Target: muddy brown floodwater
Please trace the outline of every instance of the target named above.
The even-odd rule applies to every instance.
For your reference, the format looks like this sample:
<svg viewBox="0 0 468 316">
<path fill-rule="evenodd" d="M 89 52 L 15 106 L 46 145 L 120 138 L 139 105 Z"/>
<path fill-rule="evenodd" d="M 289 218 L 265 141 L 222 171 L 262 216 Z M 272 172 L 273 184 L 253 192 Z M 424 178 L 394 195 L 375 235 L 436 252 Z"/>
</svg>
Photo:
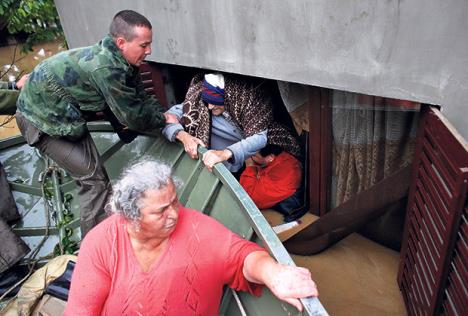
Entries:
<svg viewBox="0 0 468 316">
<path fill-rule="evenodd" d="M 41 61 L 55 54 L 60 51 L 65 50 L 61 42 L 50 42 L 46 43 L 43 43 L 34 47 L 33 52 L 26 54 L 22 54 L 20 45 L 17 46 L 15 55 L 15 45 L 0 47 L 0 74 L 4 74 L 8 69 L 8 72 L 0 79 L 3 81 L 7 81 L 11 79 L 18 80 L 20 75 L 31 72 L 34 67 Z M 0 140 L 9 137 L 20 134 L 19 133 L 14 117 L 11 121 L 0 128 Z M 0 115 L 0 125 L 8 121 L 11 117 Z"/>
</svg>

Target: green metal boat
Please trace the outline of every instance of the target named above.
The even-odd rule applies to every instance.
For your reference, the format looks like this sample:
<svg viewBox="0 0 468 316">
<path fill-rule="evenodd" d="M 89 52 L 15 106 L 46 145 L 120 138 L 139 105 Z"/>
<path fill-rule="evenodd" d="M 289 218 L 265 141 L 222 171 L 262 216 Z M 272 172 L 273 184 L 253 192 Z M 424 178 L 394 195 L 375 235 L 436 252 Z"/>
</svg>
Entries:
<svg viewBox="0 0 468 316">
<path fill-rule="evenodd" d="M 158 158 L 168 162 L 175 169 L 175 175 L 185 183 L 178 193 L 181 203 L 189 207 L 199 210 L 223 223 L 227 227 L 244 238 L 255 241 L 267 249 L 281 263 L 293 265 L 295 264 L 262 214 L 229 171 L 221 164 L 216 165 L 213 173 L 209 172 L 200 160 L 194 160 L 185 154 L 182 146 L 167 141 L 160 135 L 144 135 L 137 137 L 131 144 L 124 144 L 113 131 L 109 124 L 102 122 L 89 123 L 89 128 L 104 162 L 111 180 L 119 176 L 123 168 L 143 156 Z M 0 142 L 0 160 L 3 164 L 17 205 L 23 219 L 12 228 L 23 239 L 36 254 L 35 259 L 39 259 L 39 263 L 43 263 L 54 254 L 72 252 L 80 240 L 79 225 L 79 206 L 74 182 L 70 176 L 56 166 L 53 161 L 41 156 L 37 150 L 27 145 L 21 135 Z M 299 312 L 293 307 L 276 299 L 266 288 L 261 297 L 257 298 L 245 293 L 226 289 L 221 304 L 221 315 L 295 315 Z M 328 315 L 317 298 L 302 299 L 304 307 L 304 315 Z M 201 147 L 199 151 L 201 155 L 206 149 Z"/>
</svg>

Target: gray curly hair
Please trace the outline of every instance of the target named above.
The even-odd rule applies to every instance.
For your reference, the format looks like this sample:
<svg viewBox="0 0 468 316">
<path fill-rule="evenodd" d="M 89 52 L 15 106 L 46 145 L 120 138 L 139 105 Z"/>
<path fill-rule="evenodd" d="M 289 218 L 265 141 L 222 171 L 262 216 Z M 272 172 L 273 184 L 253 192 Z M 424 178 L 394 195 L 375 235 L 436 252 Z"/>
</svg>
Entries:
<svg viewBox="0 0 468 316">
<path fill-rule="evenodd" d="M 159 190 L 164 188 L 172 181 L 176 187 L 180 187 L 183 183 L 178 179 L 173 177 L 172 170 L 170 166 L 164 162 L 157 160 L 146 158 L 145 159 L 129 167 L 122 173 L 121 177 L 113 187 L 113 193 L 106 207 L 106 212 L 123 215 L 128 220 L 137 223 L 139 222 L 141 214 L 140 215 L 141 199 L 145 191 L 150 190 Z"/>
</svg>

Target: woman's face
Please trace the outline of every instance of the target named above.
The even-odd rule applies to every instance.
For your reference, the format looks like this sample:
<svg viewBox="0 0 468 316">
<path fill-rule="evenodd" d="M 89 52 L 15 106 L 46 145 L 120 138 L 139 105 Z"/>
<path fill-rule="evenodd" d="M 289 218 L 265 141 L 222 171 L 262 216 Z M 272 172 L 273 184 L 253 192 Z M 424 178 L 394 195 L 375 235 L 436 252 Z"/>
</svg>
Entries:
<svg viewBox="0 0 468 316">
<path fill-rule="evenodd" d="M 213 115 L 218 116 L 222 114 L 225 110 L 225 106 L 223 105 L 215 105 L 210 103 L 208 104 L 207 105 L 209 110 L 211 111 Z"/>
<path fill-rule="evenodd" d="M 173 181 L 171 179 L 166 187 L 159 190 L 150 190 L 146 191 L 141 199 L 141 203 L 140 212 L 141 216 L 140 223 L 140 233 L 145 237 L 149 238 L 153 237 L 158 238 L 167 238 L 174 230 L 178 221 L 179 209 L 180 206 Z"/>
</svg>

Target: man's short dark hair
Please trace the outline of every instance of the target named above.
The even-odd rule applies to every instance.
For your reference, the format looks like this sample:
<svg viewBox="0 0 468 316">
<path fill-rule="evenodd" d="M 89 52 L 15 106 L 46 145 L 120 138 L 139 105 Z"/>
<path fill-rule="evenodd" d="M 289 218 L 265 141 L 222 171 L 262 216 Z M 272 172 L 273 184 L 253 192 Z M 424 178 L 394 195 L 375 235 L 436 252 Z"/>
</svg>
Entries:
<svg viewBox="0 0 468 316">
<path fill-rule="evenodd" d="M 264 148 L 260 149 L 260 151 L 259 152 L 262 157 L 265 157 L 271 154 L 273 154 L 276 156 L 283 152 L 284 151 L 283 148 L 277 145 L 271 144 L 267 144 Z"/>
<path fill-rule="evenodd" d="M 122 10 L 115 15 L 112 21 L 109 29 L 109 33 L 115 38 L 119 37 L 123 37 L 125 40 L 130 41 L 135 37 L 134 27 L 139 26 L 145 27 L 151 30 L 152 26 L 148 19 L 139 13 L 132 10 Z"/>
</svg>

